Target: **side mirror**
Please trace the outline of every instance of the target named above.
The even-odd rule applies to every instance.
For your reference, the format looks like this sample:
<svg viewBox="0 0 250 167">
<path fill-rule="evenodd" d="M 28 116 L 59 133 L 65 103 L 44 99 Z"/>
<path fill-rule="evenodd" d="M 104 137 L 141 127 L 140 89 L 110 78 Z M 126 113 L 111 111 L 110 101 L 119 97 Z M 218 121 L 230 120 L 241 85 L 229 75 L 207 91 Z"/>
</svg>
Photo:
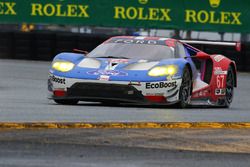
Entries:
<svg viewBox="0 0 250 167">
<path fill-rule="evenodd" d="M 239 42 L 237 42 L 235 46 L 237 51 L 240 52 L 241 50 L 241 43 Z"/>
<path fill-rule="evenodd" d="M 210 57 L 210 55 L 204 52 L 197 52 L 196 57 L 199 59 L 209 59 Z"/>
<path fill-rule="evenodd" d="M 73 49 L 73 52 L 76 53 L 81 53 L 85 55 L 85 56 L 90 52 L 86 51 L 77 49 Z"/>
</svg>

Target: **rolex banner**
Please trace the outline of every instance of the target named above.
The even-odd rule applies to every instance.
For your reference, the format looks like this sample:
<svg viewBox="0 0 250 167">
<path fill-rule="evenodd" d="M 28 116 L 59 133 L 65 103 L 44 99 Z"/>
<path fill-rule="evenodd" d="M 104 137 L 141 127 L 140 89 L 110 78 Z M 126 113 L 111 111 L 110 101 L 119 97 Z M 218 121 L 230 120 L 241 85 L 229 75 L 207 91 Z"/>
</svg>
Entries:
<svg viewBox="0 0 250 167">
<path fill-rule="evenodd" d="M 241 32 L 250 33 L 250 0 L 166 0 L 0 0 L 0 23 L 36 23 L 72 25 L 82 25 L 95 26 L 145 28 L 170 29 L 194 30 L 225 32 Z"/>
</svg>

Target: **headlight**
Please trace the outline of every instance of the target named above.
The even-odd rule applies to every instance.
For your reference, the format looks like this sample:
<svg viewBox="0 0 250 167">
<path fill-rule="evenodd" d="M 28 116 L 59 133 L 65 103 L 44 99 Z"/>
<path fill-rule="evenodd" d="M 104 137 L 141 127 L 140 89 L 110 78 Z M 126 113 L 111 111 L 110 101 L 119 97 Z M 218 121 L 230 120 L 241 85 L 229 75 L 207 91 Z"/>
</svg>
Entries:
<svg viewBox="0 0 250 167">
<path fill-rule="evenodd" d="M 52 64 L 52 68 L 58 71 L 65 72 L 67 72 L 73 69 L 74 68 L 74 64 L 70 62 L 64 61 L 57 61 Z"/>
<path fill-rule="evenodd" d="M 171 76 L 176 74 L 178 70 L 178 67 L 174 65 L 170 65 L 166 66 L 161 66 L 155 67 L 149 71 L 148 75 L 151 76 L 155 77 L 164 76 L 170 75 Z"/>
</svg>

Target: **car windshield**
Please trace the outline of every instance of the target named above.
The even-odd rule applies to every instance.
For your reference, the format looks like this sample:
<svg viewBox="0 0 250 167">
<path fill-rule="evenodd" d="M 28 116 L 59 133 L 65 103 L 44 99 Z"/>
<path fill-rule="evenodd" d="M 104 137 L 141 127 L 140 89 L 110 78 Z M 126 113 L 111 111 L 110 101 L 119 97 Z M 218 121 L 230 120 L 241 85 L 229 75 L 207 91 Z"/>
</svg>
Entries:
<svg viewBox="0 0 250 167">
<path fill-rule="evenodd" d="M 169 47 L 165 45 L 160 45 L 140 44 L 135 44 L 115 43 L 105 43 L 100 45 L 88 54 L 88 57 L 103 58 L 114 58 L 133 59 L 137 59 L 154 60 L 158 60 L 165 59 L 174 58 L 174 49 Z"/>
</svg>

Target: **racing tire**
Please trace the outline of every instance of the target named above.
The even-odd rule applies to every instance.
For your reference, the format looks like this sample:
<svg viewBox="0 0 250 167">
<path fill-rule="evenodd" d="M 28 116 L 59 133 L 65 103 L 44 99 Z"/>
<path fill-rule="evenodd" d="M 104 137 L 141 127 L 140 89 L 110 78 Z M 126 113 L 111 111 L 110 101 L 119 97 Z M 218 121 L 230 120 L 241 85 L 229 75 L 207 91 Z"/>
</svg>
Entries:
<svg viewBox="0 0 250 167">
<path fill-rule="evenodd" d="M 186 66 L 183 71 L 182 82 L 182 83 L 180 87 L 179 94 L 179 103 L 178 101 L 177 105 L 179 108 L 184 108 L 188 107 L 191 97 L 192 87 L 192 80 L 190 71 L 188 67 Z"/>
<path fill-rule="evenodd" d="M 222 103 L 222 107 L 225 108 L 229 108 L 231 103 L 232 103 L 233 98 L 234 94 L 234 78 L 235 78 L 233 70 L 231 66 L 228 69 L 227 73 L 226 82 L 226 93 L 225 98 Z"/>
<path fill-rule="evenodd" d="M 68 105 L 75 105 L 80 101 L 78 100 L 58 100 L 54 99 L 54 100 L 57 104 Z"/>
<path fill-rule="evenodd" d="M 120 102 L 108 101 L 103 101 L 100 103 L 104 106 L 115 106 L 120 105 Z"/>
</svg>

